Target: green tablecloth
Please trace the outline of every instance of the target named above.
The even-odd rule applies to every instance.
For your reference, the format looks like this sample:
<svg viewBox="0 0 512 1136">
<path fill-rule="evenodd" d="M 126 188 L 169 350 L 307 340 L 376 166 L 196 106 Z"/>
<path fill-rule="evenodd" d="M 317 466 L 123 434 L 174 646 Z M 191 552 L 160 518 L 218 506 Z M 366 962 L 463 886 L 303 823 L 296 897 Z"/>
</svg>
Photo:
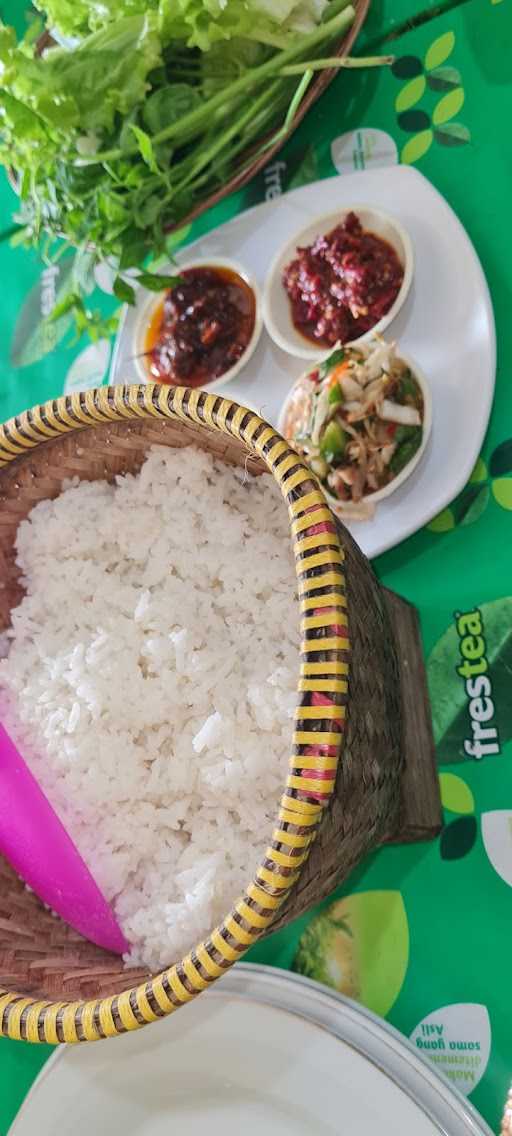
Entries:
<svg viewBox="0 0 512 1136">
<path fill-rule="evenodd" d="M 280 156 L 278 179 L 280 190 L 337 172 L 380 163 L 399 161 L 415 164 L 438 187 L 459 215 L 479 253 L 490 284 L 497 323 L 499 362 L 495 403 L 485 445 L 470 482 L 459 498 L 424 530 L 378 560 L 375 567 L 385 583 L 414 602 L 420 609 L 428 664 L 445 819 L 442 837 L 434 844 L 388 848 L 375 854 L 333 900 L 251 951 L 251 959 L 297 969 L 330 982 L 384 1016 L 450 1076 L 495 1128 L 499 1123 L 511 1076 L 508 936 L 512 911 L 512 589 L 510 585 L 512 484 L 512 341 L 508 333 L 512 240 L 508 211 L 512 170 L 510 65 L 512 30 L 512 0 L 473 0 L 416 7 L 408 0 L 377 0 L 359 45 L 360 52 L 388 40 L 397 58 L 393 69 L 340 75 Z M 66 346 L 66 336 L 45 355 L 40 316 L 64 278 L 44 274 L 36 256 L 2 244 L 0 253 L 4 282 L 1 313 L 3 363 L 0 402 L 1 419 L 64 391 L 107 381 L 110 344 Z M 4 1132 L 48 1050 L 0 1041 L 0 1134 Z M 188 240 L 267 195 L 269 172 L 195 224 Z M 486 753 L 469 756 L 476 719 L 488 714 Z M 3 225 L 7 227 L 14 198 L 6 184 L 0 185 Z M 100 293 L 98 303 L 107 312 L 113 301 Z"/>
</svg>

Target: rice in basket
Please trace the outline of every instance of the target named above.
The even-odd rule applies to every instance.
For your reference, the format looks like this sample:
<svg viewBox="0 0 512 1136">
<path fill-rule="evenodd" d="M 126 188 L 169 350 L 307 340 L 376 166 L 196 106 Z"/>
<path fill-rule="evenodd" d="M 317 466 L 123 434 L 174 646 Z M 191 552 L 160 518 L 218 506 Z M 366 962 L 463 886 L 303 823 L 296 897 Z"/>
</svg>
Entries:
<svg viewBox="0 0 512 1136">
<path fill-rule="evenodd" d="M 240 473 L 196 449 L 152 448 L 139 474 L 119 477 L 114 485 L 102 481 L 73 483 L 55 500 L 38 503 L 17 531 L 17 557 L 27 595 L 12 613 L 12 626 L 7 635 L 7 657 L 0 662 L 0 713 L 3 721 L 114 909 L 131 947 L 129 962 L 157 969 L 180 957 L 224 915 L 254 870 L 271 831 L 287 770 L 291 727 L 296 699 L 298 640 L 294 572 L 287 516 L 277 484 L 267 477 L 250 479 L 250 488 Z"/>
</svg>

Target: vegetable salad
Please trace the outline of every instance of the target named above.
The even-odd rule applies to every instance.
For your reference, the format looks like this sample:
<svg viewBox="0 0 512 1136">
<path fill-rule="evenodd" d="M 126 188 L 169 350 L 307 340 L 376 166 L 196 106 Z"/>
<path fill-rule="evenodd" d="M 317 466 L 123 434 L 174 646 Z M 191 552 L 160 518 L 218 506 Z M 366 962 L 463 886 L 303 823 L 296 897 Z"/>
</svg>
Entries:
<svg viewBox="0 0 512 1136">
<path fill-rule="evenodd" d="M 369 343 L 351 348 L 338 348 L 301 380 L 289 402 L 283 432 L 305 459 L 330 495 L 340 503 L 340 512 L 354 519 L 367 519 L 373 512 L 371 497 L 391 483 L 414 458 L 423 438 L 424 405 L 421 387 L 408 366 L 396 353 L 395 346 L 375 336 Z"/>
</svg>

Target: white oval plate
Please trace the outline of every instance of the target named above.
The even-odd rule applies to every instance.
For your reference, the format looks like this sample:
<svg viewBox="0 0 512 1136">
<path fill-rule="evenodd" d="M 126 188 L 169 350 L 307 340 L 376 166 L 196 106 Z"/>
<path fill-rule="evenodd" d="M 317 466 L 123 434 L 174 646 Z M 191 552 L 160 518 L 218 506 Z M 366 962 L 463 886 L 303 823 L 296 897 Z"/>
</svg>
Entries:
<svg viewBox="0 0 512 1136">
<path fill-rule="evenodd" d="M 8 1136 L 53 1136 L 56 1132 L 78 1136 L 145 1136 L 169 1136 L 170 1131 L 185 1136 L 263 1136 L 333 1136 L 337 1134 L 405 1136 L 490 1136 L 490 1131 L 469 1104 L 449 1087 L 400 1035 L 366 1011 L 317 984 L 282 971 L 241 964 L 210 991 L 175 1015 L 138 1032 L 96 1044 L 61 1047 L 44 1068 L 11 1128 Z"/>
<path fill-rule="evenodd" d="M 488 289 L 477 255 L 461 223 L 438 191 L 416 169 L 401 165 L 334 177 L 308 185 L 249 210 L 182 250 L 177 261 L 197 257 L 232 256 L 242 263 L 261 287 L 279 247 L 322 212 L 328 213 L 356 201 L 393 214 L 409 234 L 414 248 L 414 279 L 407 299 L 393 323 L 392 332 L 404 353 L 417 360 L 430 385 L 433 402 L 432 437 L 421 464 L 402 487 L 378 506 L 372 522 L 351 522 L 350 529 L 366 556 L 373 557 L 403 541 L 449 504 L 466 483 L 479 454 L 491 410 L 495 379 L 496 355 L 494 321 Z M 257 348 L 247 366 L 225 387 L 216 390 L 262 414 L 272 425 L 277 425 L 283 400 L 305 367 L 302 360 L 284 353 L 264 331 Z M 137 311 L 127 310 L 113 355 L 111 382 L 137 382 L 137 375 L 132 356 L 132 327 Z"/>
</svg>

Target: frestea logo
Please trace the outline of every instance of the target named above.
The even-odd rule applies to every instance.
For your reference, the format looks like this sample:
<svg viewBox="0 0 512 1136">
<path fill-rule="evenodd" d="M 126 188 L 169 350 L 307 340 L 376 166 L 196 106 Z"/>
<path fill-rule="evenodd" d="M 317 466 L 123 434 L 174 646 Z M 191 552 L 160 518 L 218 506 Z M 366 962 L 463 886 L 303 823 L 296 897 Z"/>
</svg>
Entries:
<svg viewBox="0 0 512 1136">
<path fill-rule="evenodd" d="M 286 163 L 282 161 L 275 161 L 264 168 L 264 173 L 265 195 L 265 200 L 271 200 L 281 196 L 283 189 L 282 181 L 286 168 Z"/>
<path fill-rule="evenodd" d="M 479 760 L 483 757 L 501 753 L 497 727 L 493 724 L 495 717 L 495 706 L 492 695 L 492 688 L 487 657 L 482 615 L 479 609 L 464 613 L 455 613 L 456 626 L 462 660 L 457 667 L 457 672 L 465 681 L 465 688 L 467 697 L 471 732 L 463 744 L 466 755 Z"/>
</svg>

